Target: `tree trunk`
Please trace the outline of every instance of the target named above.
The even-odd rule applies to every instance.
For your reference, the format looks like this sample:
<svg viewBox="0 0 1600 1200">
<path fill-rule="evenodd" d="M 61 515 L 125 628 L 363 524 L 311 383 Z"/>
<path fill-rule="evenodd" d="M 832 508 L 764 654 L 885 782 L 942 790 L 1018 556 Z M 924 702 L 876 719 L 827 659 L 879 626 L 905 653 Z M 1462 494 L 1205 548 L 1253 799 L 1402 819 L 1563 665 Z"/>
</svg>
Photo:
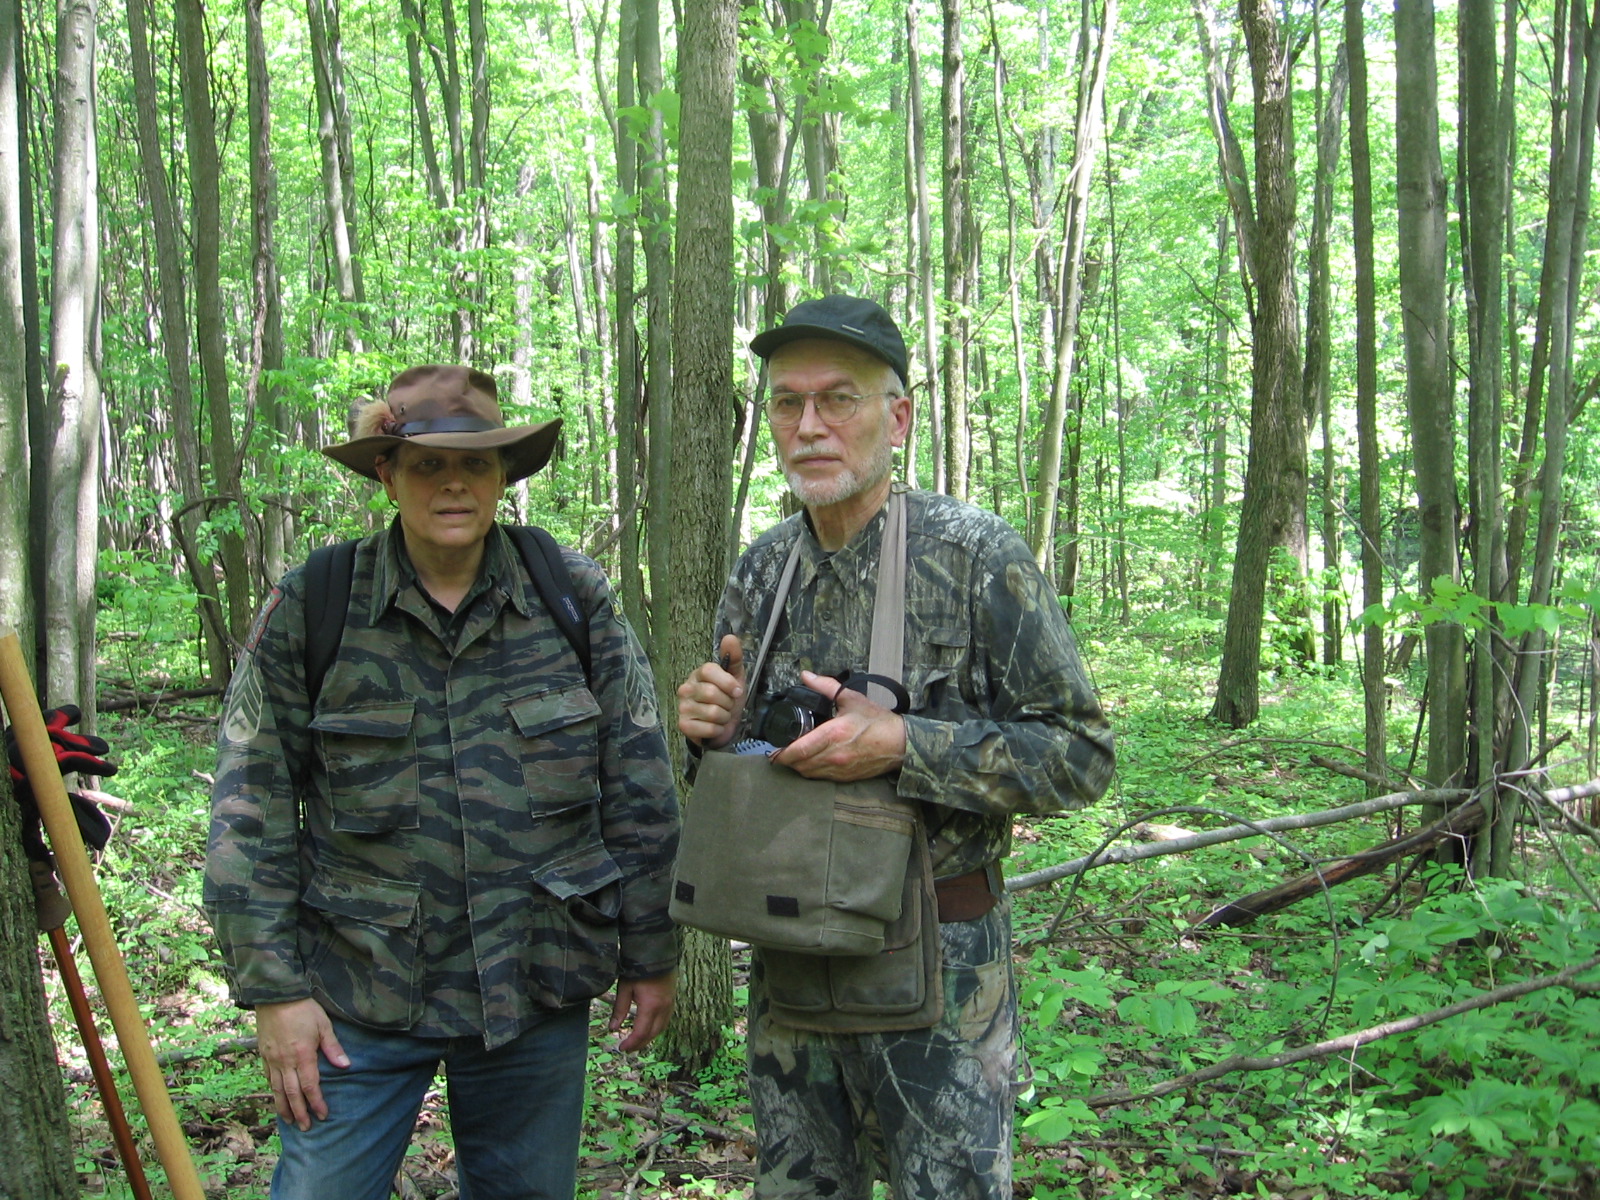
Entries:
<svg viewBox="0 0 1600 1200">
<path fill-rule="evenodd" d="M 734 388 L 729 348 L 734 336 L 732 142 L 738 0 L 704 0 L 687 8 L 680 46 L 681 112 L 677 254 L 674 275 L 673 359 L 677 424 L 672 445 L 673 488 L 661 499 L 670 507 L 671 575 L 657 609 L 665 615 L 665 675 L 657 679 L 663 714 L 676 710 L 675 686 L 706 658 L 708 635 L 726 578 L 726 514 L 730 498 Z M 709 1065 L 722 1041 L 732 1005 L 731 957 L 726 940 L 685 930 L 680 995 L 663 1053 L 690 1076 Z"/>
<path fill-rule="evenodd" d="M 165 165 L 162 159 L 160 119 L 153 62 L 149 48 L 145 4 L 140 0 L 129 0 L 127 10 L 139 153 L 156 253 L 152 269 L 157 281 L 157 307 L 168 381 L 173 449 L 181 502 L 176 536 L 191 585 L 198 598 L 209 678 L 225 682 L 230 670 L 227 621 L 217 593 L 213 563 L 198 556 L 195 539 L 205 493 L 199 444 L 200 423 L 194 404 L 184 270 L 187 252 L 179 253 L 180 239 Z"/>
<path fill-rule="evenodd" d="M 21 13 L 19 0 L 0 0 L 0 627 L 16 630 L 25 657 L 31 661 L 34 645 L 34 612 L 30 555 L 30 491 L 27 362 L 30 357 L 22 282 L 24 252 L 22 208 L 27 183 L 21 160 Z"/>
<path fill-rule="evenodd" d="M 1485 601 L 1483 622 L 1473 635 L 1470 734 L 1471 760 L 1467 783 L 1486 781 L 1494 774 L 1504 673 L 1512 664 L 1497 661 L 1496 647 L 1503 639 L 1492 603 L 1503 598 L 1503 509 L 1501 503 L 1502 345 L 1501 307 L 1503 276 L 1501 253 L 1505 223 L 1506 132 L 1500 124 L 1495 0 L 1460 0 L 1458 7 L 1461 69 L 1459 86 L 1462 127 L 1457 167 L 1464 193 L 1460 224 L 1468 341 L 1468 495 L 1473 592 Z M 1508 788 L 1489 800 L 1491 831 L 1499 808 L 1515 798 Z M 1487 867 L 1489 838 L 1475 842 L 1476 867 Z"/>
<path fill-rule="evenodd" d="M 646 262 L 646 362 L 644 403 L 648 428 L 646 526 L 646 547 L 651 579 L 649 645 L 652 666 L 659 674 L 665 667 L 666 633 L 664 625 L 665 597 L 660 592 L 670 577 L 671 537 L 669 526 L 672 439 L 675 431 L 672 412 L 671 317 L 672 274 L 671 213 L 668 201 L 667 144 L 659 105 L 663 89 L 658 0 L 635 0 L 638 20 L 634 56 L 641 101 L 653 106 L 646 141 L 647 159 L 640 169 L 641 222 Z"/>
<path fill-rule="evenodd" d="M 1446 240 L 1445 190 L 1439 151 L 1433 5 L 1422 0 L 1397 0 L 1395 25 L 1397 59 L 1412 65 L 1397 78 L 1397 196 L 1400 276 L 1409 407 L 1418 495 L 1420 548 L 1419 581 L 1424 598 L 1432 594 L 1436 581 L 1458 582 L 1457 540 L 1459 523 L 1454 464 L 1455 435 L 1445 294 Z M 1461 626 L 1447 620 L 1427 627 L 1429 725 L 1427 779 L 1440 787 L 1454 785 L 1464 764 L 1466 683 Z"/>
<path fill-rule="evenodd" d="M 1259 666 L 1266 591 L 1273 550 L 1292 543 L 1294 522 L 1305 515 L 1306 447 L 1302 406 L 1294 270 L 1295 187 L 1293 169 L 1292 94 L 1289 87 L 1287 51 L 1271 0 L 1241 0 L 1240 13 L 1251 65 L 1254 99 L 1256 227 L 1252 273 L 1259 291 L 1252 323 L 1252 405 L 1249 453 L 1222 660 L 1212 718 L 1235 729 L 1252 723 L 1259 711 Z"/>
<path fill-rule="evenodd" d="M 354 215 L 353 164 L 350 160 L 349 116 L 344 93 L 342 44 L 340 39 L 338 0 L 307 0 L 307 6 L 318 117 L 318 139 L 321 155 L 325 226 L 328 236 L 329 266 L 341 304 L 360 308 L 365 302 L 358 258 Z M 363 352 L 362 315 L 349 313 L 343 322 L 348 349 L 358 355 Z"/>
<path fill-rule="evenodd" d="M 199 0 L 175 0 L 177 41 L 184 107 L 193 216 L 192 230 L 197 347 L 206 397 L 212 478 L 218 497 L 235 506 L 243 520 L 246 516 L 240 480 L 240 459 L 233 432 L 223 322 L 225 310 L 220 277 L 221 209 L 220 176 L 214 113 L 212 109 L 204 17 Z M 219 536 L 229 629 L 234 645 L 242 642 L 249 628 L 254 608 L 243 538 L 227 527 Z"/>
<path fill-rule="evenodd" d="M 50 518 L 45 524 L 44 695 L 49 706 L 76 701 L 87 712 L 93 710 L 93 640 L 98 502 L 97 452 L 100 415 L 94 336 L 98 290 L 98 234 L 95 205 L 94 89 L 97 8 L 94 0 L 61 0 L 57 13 L 55 94 L 54 227 L 51 285 L 50 390 L 45 474 Z"/>
<path fill-rule="evenodd" d="M 1377 336 L 1371 160 L 1368 136 L 1368 103 L 1363 11 L 1359 4 L 1349 4 L 1344 9 L 1345 46 L 1350 74 L 1350 147 L 1355 293 L 1356 416 L 1358 436 L 1361 548 L 1364 612 L 1373 611 L 1384 602 L 1380 473 L 1381 466 L 1377 422 Z M 1384 626 L 1368 620 L 1362 626 L 1365 764 L 1371 780 L 1388 778 Z M 1368 793 L 1374 796 L 1381 788 L 1369 782 Z"/>
<path fill-rule="evenodd" d="M 281 455 L 292 439 L 292 421 L 282 398 L 282 388 L 271 379 L 284 365 L 284 347 L 275 233 L 277 217 L 277 179 L 271 151 L 270 85 L 261 17 L 261 0 L 245 0 L 250 156 L 252 300 L 253 318 L 246 395 L 249 418 L 269 432 L 271 444 L 262 467 L 268 485 L 261 517 L 261 582 L 269 584 L 286 572 L 294 534 Z"/>
<path fill-rule="evenodd" d="M 80 1194 L 75 1168 L 71 1131 L 61 1073 L 56 1059 L 39 962 L 38 939 L 32 891 L 18 827 L 20 810 L 12 800 L 10 780 L 0 771 L 0 1077 L 6 1084 L 0 1091 L 0 1197 L 17 1200 L 77 1200 Z"/>
<path fill-rule="evenodd" d="M 945 491 L 948 470 L 944 452 L 942 411 L 944 382 L 940 377 L 932 263 L 931 206 L 927 166 L 925 109 L 922 90 L 921 65 L 917 26 L 919 0 L 908 0 L 906 8 L 909 129 L 915 181 L 916 209 L 915 230 L 917 249 L 917 293 L 921 314 L 924 368 L 927 376 L 924 404 L 928 417 L 932 491 Z M 908 465 L 913 464 L 914 454 L 908 450 Z M 908 440 L 915 441 L 915 426 Z"/>
<path fill-rule="evenodd" d="M 1041 568 L 1051 575 L 1055 554 L 1057 511 L 1062 485 L 1063 446 L 1067 438 L 1080 309 L 1085 291 L 1085 254 L 1090 186 L 1103 135 L 1104 94 L 1120 0 L 1105 0 L 1097 22 L 1091 24 L 1092 12 L 1086 4 L 1079 39 L 1080 52 L 1074 159 L 1069 176 L 1071 180 L 1064 218 L 1063 240 L 1056 274 L 1060 308 L 1057 319 L 1050 401 L 1044 421 L 1039 467 L 1038 508 L 1030 546 Z"/>
<path fill-rule="evenodd" d="M 1586 238 L 1595 127 L 1600 108 L 1600 2 L 1586 15 L 1580 0 L 1574 0 L 1568 44 L 1568 74 L 1566 122 L 1557 172 L 1552 182 L 1551 223 L 1546 232 L 1546 254 L 1557 257 L 1554 269 L 1545 273 L 1554 290 L 1551 300 L 1550 370 L 1545 423 L 1545 456 L 1539 478 L 1538 522 L 1527 596 L 1529 605 L 1551 604 L 1561 533 L 1566 448 L 1573 407 L 1572 358 Z M 1544 629 L 1536 625 L 1521 639 L 1513 687 L 1517 717 L 1506 759 L 1510 770 L 1524 769 L 1533 762 L 1535 741 L 1530 728 L 1546 681 Z M 1488 870 L 1500 876 L 1510 873 L 1518 796 L 1509 792 L 1495 818 Z"/>
<path fill-rule="evenodd" d="M 638 190 L 637 143 L 622 118 L 613 118 L 613 132 L 617 163 L 618 187 L 623 200 L 622 213 L 617 217 L 614 290 L 617 357 L 617 442 L 621 580 L 624 607 L 649 646 L 651 635 L 639 553 L 640 406 L 639 345 L 636 321 L 635 254 L 636 231 L 635 202 Z M 618 70 L 616 80 L 619 110 L 631 109 L 636 104 L 635 53 L 638 0 L 619 0 Z"/>
<path fill-rule="evenodd" d="M 971 153 L 962 30 L 962 0 L 943 0 L 943 85 L 941 93 L 941 114 L 943 119 L 942 214 L 945 313 L 941 361 L 944 405 L 944 453 L 949 494 L 963 500 L 968 497 L 971 448 L 968 414 L 968 345 L 971 334 L 970 307 L 976 296 L 976 239 L 970 199 Z"/>
</svg>

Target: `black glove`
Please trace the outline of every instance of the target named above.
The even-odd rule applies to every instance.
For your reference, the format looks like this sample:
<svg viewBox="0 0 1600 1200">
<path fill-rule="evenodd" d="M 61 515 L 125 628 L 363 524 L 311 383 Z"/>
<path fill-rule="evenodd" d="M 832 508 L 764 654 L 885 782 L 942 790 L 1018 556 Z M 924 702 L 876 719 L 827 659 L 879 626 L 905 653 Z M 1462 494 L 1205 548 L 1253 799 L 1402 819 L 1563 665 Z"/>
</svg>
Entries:
<svg viewBox="0 0 1600 1200">
<path fill-rule="evenodd" d="M 71 732 L 65 727 L 81 720 L 81 712 L 75 705 L 65 705 L 59 708 L 47 710 L 43 716 L 60 772 L 64 775 L 76 771 L 100 777 L 108 777 L 117 773 L 117 766 L 99 757 L 109 752 L 109 743 L 99 737 Z M 7 755 L 14 785 L 24 780 L 24 769 L 13 727 L 8 727 L 5 736 Z"/>
<path fill-rule="evenodd" d="M 13 779 L 13 793 L 21 809 L 22 829 L 21 835 L 26 857 L 35 862 L 48 861 L 50 857 L 42 838 L 40 813 L 30 784 L 24 779 Z M 111 831 L 110 821 L 96 804 L 76 792 L 69 792 L 68 797 L 82 837 L 93 853 L 102 850 L 108 841 Z"/>
</svg>

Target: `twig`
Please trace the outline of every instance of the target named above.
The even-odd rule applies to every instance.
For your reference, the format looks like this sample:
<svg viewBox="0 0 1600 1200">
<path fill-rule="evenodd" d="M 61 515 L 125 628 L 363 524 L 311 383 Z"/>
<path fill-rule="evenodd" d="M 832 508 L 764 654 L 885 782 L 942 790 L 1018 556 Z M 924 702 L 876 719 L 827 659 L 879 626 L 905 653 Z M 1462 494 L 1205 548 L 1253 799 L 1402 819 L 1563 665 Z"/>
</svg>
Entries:
<svg viewBox="0 0 1600 1200">
<path fill-rule="evenodd" d="M 1512 1000 L 1555 986 L 1564 986 L 1579 994 L 1600 994 L 1600 981 L 1579 982 L 1576 977 L 1600 967 L 1600 955 L 1552 974 L 1510 984 L 1428 1012 L 1376 1025 L 1353 1033 L 1268 1056 L 1232 1056 L 1209 1066 L 1163 1082 L 1144 1092 L 1109 1092 L 1089 1097 L 1085 1102 L 1090 1108 L 1103 1108 L 1159 1097 L 1239 1071 L 1261 1071 L 1278 1069 L 1305 1061 L 1354 1052 L 1362 1046 L 1394 1035 L 1412 1032 L 1462 1014 Z"/>
</svg>

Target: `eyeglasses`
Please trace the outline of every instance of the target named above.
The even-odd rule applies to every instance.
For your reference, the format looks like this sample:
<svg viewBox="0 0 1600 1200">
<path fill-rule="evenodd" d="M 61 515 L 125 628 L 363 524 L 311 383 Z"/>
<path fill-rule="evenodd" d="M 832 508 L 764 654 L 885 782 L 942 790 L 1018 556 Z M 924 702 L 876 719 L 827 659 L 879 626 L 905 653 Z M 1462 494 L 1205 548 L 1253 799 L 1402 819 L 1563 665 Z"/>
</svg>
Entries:
<svg viewBox="0 0 1600 1200">
<path fill-rule="evenodd" d="M 787 427 L 797 425 L 802 418 L 808 398 L 812 400 L 818 417 L 828 426 L 842 425 L 852 419 L 866 400 L 895 394 L 886 392 L 874 393 L 864 395 L 832 390 L 805 392 L 773 392 L 768 396 L 765 407 L 769 419 L 774 426 Z"/>
</svg>

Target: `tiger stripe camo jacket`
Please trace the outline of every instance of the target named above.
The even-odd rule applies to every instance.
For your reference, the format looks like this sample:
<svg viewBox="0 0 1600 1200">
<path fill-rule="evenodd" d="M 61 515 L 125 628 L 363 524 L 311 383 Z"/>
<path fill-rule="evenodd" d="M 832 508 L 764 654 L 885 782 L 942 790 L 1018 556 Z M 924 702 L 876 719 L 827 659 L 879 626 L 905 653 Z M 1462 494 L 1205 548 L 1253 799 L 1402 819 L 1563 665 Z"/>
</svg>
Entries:
<svg viewBox="0 0 1600 1200">
<path fill-rule="evenodd" d="M 676 967 L 677 939 L 666 906 L 678 833 L 678 805 L 648 662 L 596 562 L 568 549 L 562 552 L 590 626 L 592 681 L 552 619 L 505 532 L 491 528 L 478 581 L 453 615 L 431 602 L 415 579 L 397 523 L 357 545 L 346 629 L 312 708 L 305 678 L 305 569 L 290 570 L 262 608 L 230 684 L 221 724 L 203 902 L 225 954 L 234 1001 L 245 1006 L 315 997 L 327 1010 L 367 1027 L 430 1036 L 481 1036 L 489 1049 L 510 1040 L 555 1008 L 600 995 L 616 980 L 655 977 Z"/>
</svg>

